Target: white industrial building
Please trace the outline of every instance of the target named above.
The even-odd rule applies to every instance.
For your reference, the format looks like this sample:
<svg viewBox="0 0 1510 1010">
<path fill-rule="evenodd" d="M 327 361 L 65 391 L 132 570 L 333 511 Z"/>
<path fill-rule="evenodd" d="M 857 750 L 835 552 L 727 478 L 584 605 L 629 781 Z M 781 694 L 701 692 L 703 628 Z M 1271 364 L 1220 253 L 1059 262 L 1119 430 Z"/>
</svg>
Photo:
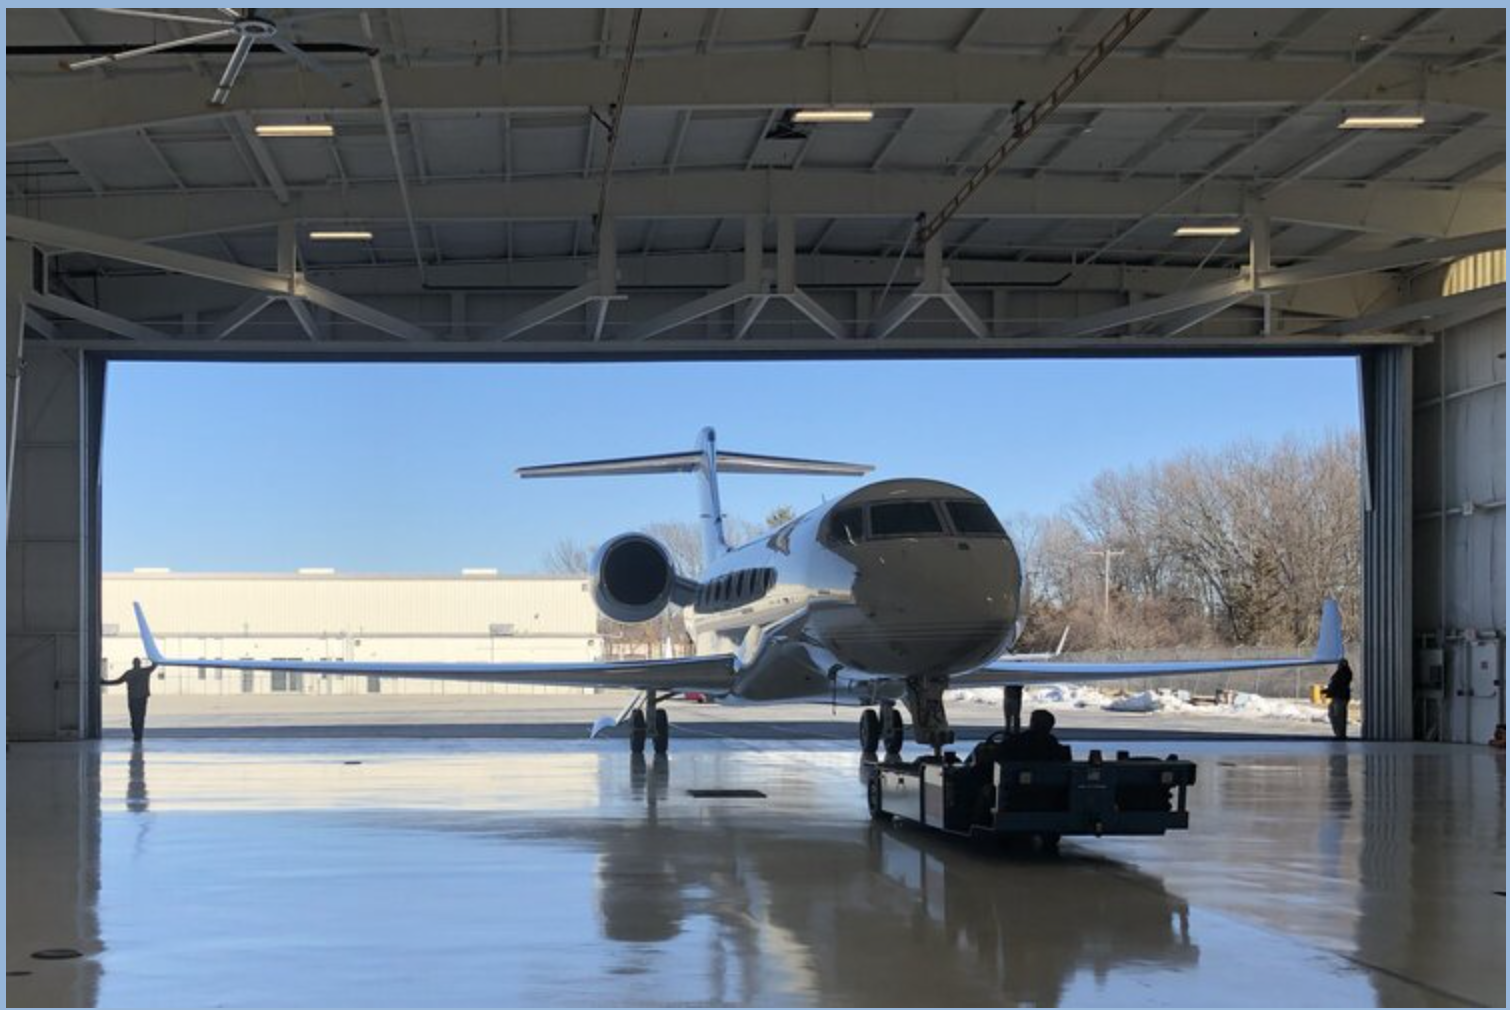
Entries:
<svg viewBox="0 0 1510 1010">
<path fill-rule="evenodd" d="M 102 673 L 113 678 L 144 654 L 131 605 L 140 601 L 164 650 L 171 655 L 302 660 L 485 662 L 545 662 L 601 659 L 605 648 L 586 580 L 579 577 L 500 575 L 492 569 L 468 570 L 458 575 L 362 575 L 307 568 L 295 573 L 178 573 L 160 569 L 102 575 Z M 373 678 L 199 669 L 160 670 L 152 688 L 156 694 L 225 695 L 275 693 L 334 694 L 389 693 L 429 694 L 582 692 L 578 688 Z M 124 685 L 105 690 L 124 693 Z"/>
</svg>

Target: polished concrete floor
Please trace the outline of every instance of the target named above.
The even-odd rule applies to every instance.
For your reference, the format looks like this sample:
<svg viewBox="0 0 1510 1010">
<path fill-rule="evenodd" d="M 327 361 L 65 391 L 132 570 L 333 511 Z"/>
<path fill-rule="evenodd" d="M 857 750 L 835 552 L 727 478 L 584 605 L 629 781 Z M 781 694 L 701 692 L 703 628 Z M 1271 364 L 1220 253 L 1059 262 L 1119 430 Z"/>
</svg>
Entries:
<svg viewBox="0 0 1510 1010">
<path fill-rule="evenodd" d="M 1068 841 L 1059 859 L 942 839 L 908 827 L 874 827 L 865 816 L 856 756 L 840 743 L 681 738 L 669 760 L 633 763 L 620 741 L 370 738 L 355 739 L 173 739 L 76 745 L 12 745 L 8 756 L 7 1001 L 10 1005 L 115 1006 L 748 1005 L 1505 1005 L 1504 756 L 1483 749 L 1280 741 L 1181 742 L 1176 749 L 1200 762 L 1191 831 L 1162 838 Z M 759 789 L 764 798 L 695 798 L 692 789 Z M 35 960 L 43 948 L 78 948 L 77 960 Z"/>
</svg>

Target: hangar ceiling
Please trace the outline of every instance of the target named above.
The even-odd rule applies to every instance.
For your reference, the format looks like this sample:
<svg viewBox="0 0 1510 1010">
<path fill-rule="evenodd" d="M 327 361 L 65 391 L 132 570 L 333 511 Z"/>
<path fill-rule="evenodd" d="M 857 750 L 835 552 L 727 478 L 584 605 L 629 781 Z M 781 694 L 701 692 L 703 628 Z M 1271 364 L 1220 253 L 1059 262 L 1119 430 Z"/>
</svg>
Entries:
<svg viewBox="0 0 1510 1010">
<path fill-rule="evenodd" d="M 79 8 L 8 10 L 7 234 L 47 254 L 28 305 L 33 337 L 123 356 L 576 356 L 1306 350 L 1398 341 L 1504 306 L 1504 280 L 1461 293 L 1442 290 L 1447 264 L 1504 247 L 1504 9 L 1154 9 L 1010 154 L 928 243 L 919 232 L 1127 12 L 1102 9 L 829 9 L 263 10 L 285 38 L 309 47 L 328 73 L 268 46 L 254 49 L 225 106 L 207 104 L 233 47 L 222 41 L 69 72 L 58 63 L 196 34 L 190 25 Z M 795 123 L 796 109 L 871 110 L 865 123 Z M 1339 129 L 1356 115 L 1423 116 L 1416 129 Z M 329 124 L 330 137 L 268 138 L 258 126 Z M 1236 226 L 1235 236 L 1177 237 L 1186 225 Z M 371 231 L 370 241 L 317 241 L 314 231 Z"/>
</svg>

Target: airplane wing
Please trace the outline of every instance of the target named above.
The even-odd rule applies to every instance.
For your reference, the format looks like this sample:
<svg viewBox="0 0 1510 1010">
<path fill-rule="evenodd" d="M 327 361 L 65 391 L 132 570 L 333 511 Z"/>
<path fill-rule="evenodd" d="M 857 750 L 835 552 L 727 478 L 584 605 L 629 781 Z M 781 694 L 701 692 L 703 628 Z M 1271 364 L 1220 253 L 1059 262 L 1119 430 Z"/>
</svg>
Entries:
<svg viewBox="0 0 1510 1010">
<path fill-rule="evenodd" d="M 976 687 L 1095 681 L 1220 672 L 1276 670 L 1307 666 L 1335 666 L 1344 656 L 1340 612 L 1334 600 L 1324 602 L 1317 646 L 1312 655 L 1283 658 L 1235 660 L 1206 660 L 1116 663 L 1079 663 L 1071 661 L 1038 661 L 1008 657 L 975 671 L 950 678 L 950 687 Z"/>
<path fill-rule="evenodd" d="M 139 602 L 133 604 L 144 649 L 150 662 L 163 667 L 282 671 L 432 680 L 449 680 L 666 691 L 728 692 L 734 683 L 739 669 L 735 656 L 726 654 L 674 659 L 563 663 L 398 663 L 394 662 L 171 658 L 161 653 Z"/>
</svg>

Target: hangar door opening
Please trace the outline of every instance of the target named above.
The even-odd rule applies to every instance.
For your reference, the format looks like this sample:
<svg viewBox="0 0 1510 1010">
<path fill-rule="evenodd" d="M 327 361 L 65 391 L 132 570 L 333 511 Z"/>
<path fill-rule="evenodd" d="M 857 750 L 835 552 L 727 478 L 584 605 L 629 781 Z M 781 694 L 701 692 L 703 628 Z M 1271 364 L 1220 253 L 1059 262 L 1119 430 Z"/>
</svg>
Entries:
<svg viewBox="0 0 1510 1010">
<path fill-rule="evenodd" d="M 142 650 L 130 604 L 141 602 L 167 654 L 215 659 L 534 662 L 683 655 L 695 648 L 675 607 L 648 624 L 620 625 L 599 614 L 587 586 L 594 547 L 625 531 L 644 530 L 667 545 L 684 575 L 699 575 L 696 483 L 688 476 L 524 483 L 511 474 L 517 466 L 563 459 L 629 456 L 687 448 L 705 423 L 729 450 L 862 461 L 877 467 L 866 479 L 937 477 L 980 494 L 998 514 L 1022 556 L 1029 586 L 1018 649 L 1101 659 L 1289 655 L 1313 645 L 1321 599 L 1338 598 L 1354 644 L 1363 608 L 1357 363 L 1338 357 L 1113 361 L 895 361 L 497 365 L 112 363 L 103 455 L 102 672 L 116 677 Z M 547 688 L 189 667 L 159 670 L 153 685 L 152 722 L 163 729 L 208 732 L 217 726 L 308 727 L 343 721 L 486 725 L 538 720 L 583 725 L 624 701 Z M 1067 724 L 1320 734 L 1328 731 L 1313 692 L 1329 671 L 1295 670 L 1037 689 L 1029 701 L 1060 710 Z M 758 537 L 862 484 L 854 478 L 730 477 L 723 484 L 731 541 Z M 999 688 L 952 696 L 951 718 L 988 728 L 1000 721 Z M 847 738 L 852 714 L 813 704 L 777 716 L 834 723 Z M 101 714 L 107 732 L 125 729 L 124 690 L 106 689 Z"/>
</svg>

